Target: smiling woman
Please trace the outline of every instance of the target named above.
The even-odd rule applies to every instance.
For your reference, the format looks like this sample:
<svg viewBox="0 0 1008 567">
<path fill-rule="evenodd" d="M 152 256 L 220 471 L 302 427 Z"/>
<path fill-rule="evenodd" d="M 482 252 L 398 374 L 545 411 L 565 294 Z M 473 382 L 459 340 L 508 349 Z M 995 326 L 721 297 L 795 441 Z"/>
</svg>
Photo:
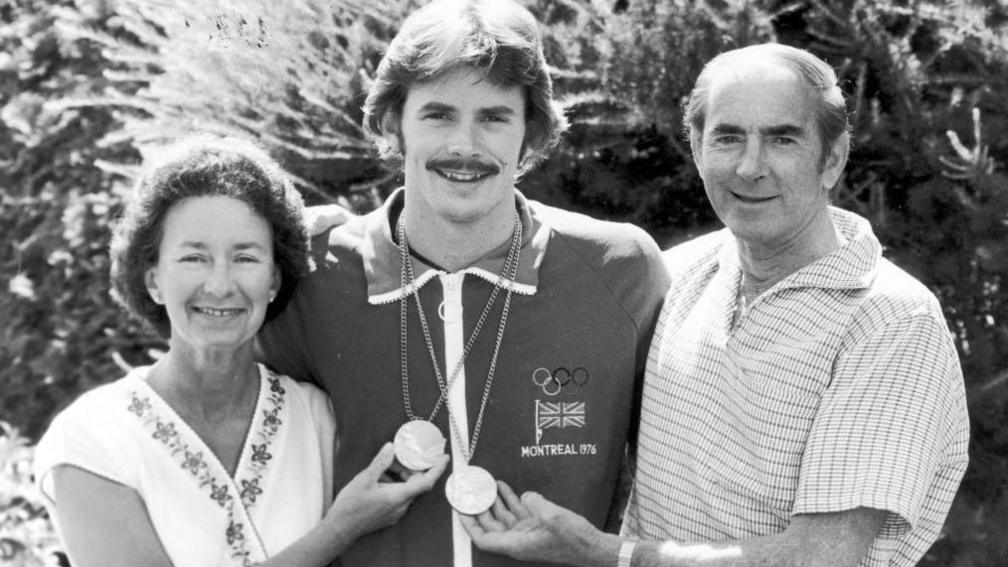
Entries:
<svg viewBox="0 0 1008 567">
<path fill-rule="evenodd" d="M 232 349 L 251 346 L 252 339 L 264 320 L 267 306 L 276 296 L 281 279 L 273 257 L 271 226 L 244 202 L 233 197 L 204 196 L 189 198 L 174 206 L 165 217 L 157 263 L 147 271 L 145 281 L 153 302 L 164 306 L 171 324 L 171 348 L 175 350 L 186 348 L 207 353 L 215 348 Z"/>
<path fill-rule="evenodd" d="M 307 274 L 309 267 L 307 234 L 301 219 L 302 201 L 277 164 L 259 149 L 244 141 L 232 139 L 218 140 L 200 137 L 182 142 L 164 150 L 146 169 L 115 231 L 111 245 L 113 294 L 126 309 L 148 323 L 163 336 L 168 336 L 170 329 L 167 310 L 148 293 L 148 271 L 159 262 L 165 220 L 175 208 L 194 198 L 226 197 L 242 204 L 265 224 L 269 231 L 270 256 L 278 271 L 279 283 L 273 303 L 267 309 L 264 319 L 269 320 L 283 307 L 299 280 Z M 220 230 L 231 222 L 230 217 L 205 214 L 202 219 L 204 232 Z"/>
<path fill-rule="evenodd" d="M 307 233 L 301 218 L 302 201 L 276 164 L 264 152 L 240 140 L 199 138 L 180 143 L 147 167 L 116 229 L 111 247 L 113 283 L 118 301 L 169 339 L 169 351 L 152 366 L 133 369 L 126 377 L 88 392 L 57 416 L 36 449 L 35 476 L 74 565 L 216 566 L 221 565 L 327 565 L 359 536 L 397 521 L 417 494 L 429 490 L 447 462 L 438 458 L 430 470 L 395 485 L 379 481 L 394 460 L 390 443 L 333 499 L 332 476 L 335 423 L 330 400 L 320 389 L 274 373 L 253 360 L 254 338 L 265 320 L 273 316 L 309 269 Z"/>
</svg>

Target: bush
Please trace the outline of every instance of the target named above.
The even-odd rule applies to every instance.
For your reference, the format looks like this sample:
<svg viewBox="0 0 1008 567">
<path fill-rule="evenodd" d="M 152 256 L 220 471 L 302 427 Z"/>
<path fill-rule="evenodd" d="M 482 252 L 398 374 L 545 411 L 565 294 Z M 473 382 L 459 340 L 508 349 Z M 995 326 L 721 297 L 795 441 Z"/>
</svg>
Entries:
<svg viewBox="0 0 1008 567">
<path fill-rule="evenodd" d="M 33 451 L 28 445 L 28 440 L 6 422 L 0 421 L 0 564 L 12 567 L 53 567 L 66 564 L 66 558 L 59 549 L 59 541 L 50 524 L 39 496 L 31 486 L 31 468 Z"/>
<path fill-rule="evenodd" d="M 693 2 L 682 0 L 528 0 L 530 7 L 546 24 L 547 48 L 558 92 L 567 105 L 574 126 L 552 159 L 528 176 L 520 186 L 530 197 L 600 216 L 639 223 L 666 246 L 717 227 L 680 132 L 681 104 L 703 63 L 722 50 L 770 39 L 809 49 L 837 67 L 854 113 L 853 152 L 834 201 L 869 218 L 892 259 L 925 282 L 940 297 L 963 362 L 973 429 L 970 467 L 942 539 L 925 559 L 925 565 L 986 565 L 1008 558 L 1008 543 L 998 535 L 1008 523 L 1008 307 L 1002 287 L 1008 265 L 1008 207 L 1004 167 L 1008 154 L 1008 52 L 1008 7 L 995 0 L 948 3 L 940 0 Z M 107 290 L 109 228 L 136 164 L 156 143 L 192 129 L 241 135 L 259 142 L 286 166 L 310 202 L 340 201 L 362 212 L 376 205 L 397 184 L 397 175 L 384 169 L 359 126 L 362 100 L 384 47 L 405 15 L 421 2 L 293 0 L 282 5 L 263 0 L 147 2 L 140 0 L 9 0 L 0 7 L 0 237 L 0 283 L 9 293 L 0 296 L 0 381 L 5 387 L 0 412 L 34 440 L 54 413 L 83 390 L 118 377 L 126 366 L 145 362 L 163 345 L 112 305 Z"/>
<path fill-rule="evenodd" d="M 129 323 L 112 307 L 108 297 L 108 224 L 119 203 L 123 179 L 100 168 L 103 161 L 120 161 L 136 153 L 130 146 L 100 143 L 116 122 L 113 109 L 76 107 L 66 102 L 102 91 L 107 84 L 102 72 L 113 67 L 94 44 L 76 39 L 68 32 L 76 26 L 107 24 L 111 14 L 32 0 L 5 3 L 0 13 L 0 157 L 0 199 L 0 283 L 8 293 L 0 295 L 0 317 L 5 323 L 0 341 L 0 380 L 6 392 L 0 403 L 0 413 L 23 429 L 30 438 L 36 438 L 55 410 L 69 402 L 77 393 L 122 374 L 112 355 L 130 355 L 150 343 L 135 324 Z"/>
</svg>

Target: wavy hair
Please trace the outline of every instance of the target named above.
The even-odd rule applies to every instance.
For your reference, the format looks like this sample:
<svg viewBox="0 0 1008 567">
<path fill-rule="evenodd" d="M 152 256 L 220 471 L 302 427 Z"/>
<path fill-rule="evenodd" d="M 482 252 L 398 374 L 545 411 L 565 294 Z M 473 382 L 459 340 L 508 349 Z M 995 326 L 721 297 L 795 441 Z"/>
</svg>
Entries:
<svg viewBox="0 0 1008 567">
<path fill-rule="evenodd" d="M 547 70 L 538 23 L 529 11 L 512 0 L 435 0 L 407 18 L 382 59 L 364 105 L 364 128 L 374 139 L 382 156 L 398 166 L 402 156 L 383 140 L 383 122 L 388 118 L 399 120 L 410 87 L 415 84 L 432 82 L 460 67 L 470 67 L 482 73 L 484 79 L 498 86 L 524 86 L 526 131 L 518 172 L 524 174 L 544 159 L 566 129 L 568 124 L 560 106 L 553 98 L 552 82 Z"/>
<path fill-rule="evenodd" d="M 243 202 L 268 223 L 272 231 L 274 260 L 281 275 L 281 286 L 274 301 L 267 307 L 266 320 L 274 318 L 290 298 L 296 286 L 307 274 L 310 268 L 308 232 L 303 220 L 303 200 L 277 163 L 253 143 L 237 138 L 214 138 L 207 136 L 193 136 L 159 151 L 158 157 L 146 163 L 120 218 L 114 227 L 110 246 L 112 295 L 127 311 L 147 323 L 164 338 L 170 336 L 170 323 L 165 307 L 154 302 L 149 295 L 145 281 L 146 272 L 157 263 L 164 221 L 170 209 L 186 199 L 207 196 L 226 196 Z"/>
</svg>

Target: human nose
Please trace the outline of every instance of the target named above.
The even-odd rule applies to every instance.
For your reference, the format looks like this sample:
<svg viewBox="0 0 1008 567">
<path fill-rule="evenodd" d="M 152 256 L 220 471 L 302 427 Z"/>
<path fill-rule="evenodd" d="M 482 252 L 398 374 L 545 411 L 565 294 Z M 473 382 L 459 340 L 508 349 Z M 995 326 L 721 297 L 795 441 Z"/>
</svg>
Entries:
<svg viewBox="0 0 1008 567">
<path fill-rule="evenodd" d="M 460 122 L 449 134 L 447 142 L 447 151 L 452 155 L 465 158 L 478 156 L 480 152 L 479 149 L 479 134 L 475 123 Z"/>
<path fill-rule="evenodd" d="M 748 180 L 754 181 L 762 178 L 765 174 L 765 159 L 762 142 L 757 141 L 747 141 L 744 146 L 736 171 L 738 176 Z"/>
<path fill-rule="evenodd" d="M 228 295 L 234 288 L 234 281 L 229 264 L 226 262 L 215 262 L 204 281 L 204 289 L 206 293 L 213 295 L 222 297 Z"/>
</svg>

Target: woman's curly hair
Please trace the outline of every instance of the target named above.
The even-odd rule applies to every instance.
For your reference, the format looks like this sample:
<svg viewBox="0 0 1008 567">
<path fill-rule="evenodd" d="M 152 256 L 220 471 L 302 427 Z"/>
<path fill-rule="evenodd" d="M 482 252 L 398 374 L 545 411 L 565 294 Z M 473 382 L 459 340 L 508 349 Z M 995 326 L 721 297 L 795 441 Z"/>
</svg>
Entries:
<svg viewBox="0 0 1008 567">
<path fill-rule="evenodd" d="M 302 198 L 276 162 L 254 144 L 238 138 L 215 138 L 200 135 L 187 138 L 159 151 L 158 157 L 146 163 L 120 219 L 114 227 L 110 248 L 113 297 L 132 314 L 149 324 L 163 337 L 170 336 L 170 324 L 165 307 L 152 301 L 145 283 L 146 272 L 157 264 L 165 217 L 170 209 L 186 199 L 207 196 L 227 196 L 245 203 L 268 223 L 272 232 L 274 260 L 281 276 L 281 285 L 275 299 L 268 307 L 265 318 L 267 322 L 280 312 L 310 268 L 308 232 L 304 223 Z"/>
</svg>

